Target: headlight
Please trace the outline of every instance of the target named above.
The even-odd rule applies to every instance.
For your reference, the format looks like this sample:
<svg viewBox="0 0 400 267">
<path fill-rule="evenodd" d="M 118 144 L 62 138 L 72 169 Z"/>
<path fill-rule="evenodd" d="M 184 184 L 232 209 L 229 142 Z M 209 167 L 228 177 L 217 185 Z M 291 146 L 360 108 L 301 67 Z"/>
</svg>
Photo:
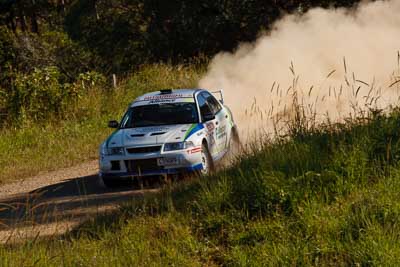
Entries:
<svg viewBox="0 0 400 267">
<path fill-rule="evenodd" d="M 164 151 L 170 151 L 181 150 L 193 147 L 194 146 L 193 142 L 188 142 L 184 141 L 186 142 L 167 143 L 164 146 Z"/>
<path fill-rule="evenodd" d="M 125 153 L 124 148 L 122 147 L 114 147 L 112 148 L 107 148 L 102 150 L 104 151 L 102 151 L 104 155 L 110 155 L 108 156 L 115 155 L 124 155 Z"/>
</svg>

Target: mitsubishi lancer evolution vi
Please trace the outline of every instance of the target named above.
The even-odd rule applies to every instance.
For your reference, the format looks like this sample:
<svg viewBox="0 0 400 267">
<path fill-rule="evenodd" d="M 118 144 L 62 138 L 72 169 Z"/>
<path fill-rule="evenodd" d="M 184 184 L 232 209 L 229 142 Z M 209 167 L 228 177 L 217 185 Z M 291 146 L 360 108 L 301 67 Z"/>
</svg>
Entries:
<svg viewBox="0 0 400 267">
<path fill-rule="evenodd" d="M 190 173 L 207 174 L 214 169 L 215 164 L 223 158 L 235 146 L 239 144 L 238 131 L 230 110 L 223 103 L 223 96 L 221 91 L 211 93 L 202 89 L 186 89 L 172 90 L 168 89 L 146 94 L 139 97 L 131 104 L 120 122 L 114 121 L 109 121 L 109 127 L 117 129 L 100 145 L 99 170 L 99 178 L 102 185 L 108 186 L 119 180 L 139 178 L 143 180 L 152 176 L 160 176 L 167 177 Z M 214 97 L 213 93 L 220 95 L 219 100 Z"/>
</svg>

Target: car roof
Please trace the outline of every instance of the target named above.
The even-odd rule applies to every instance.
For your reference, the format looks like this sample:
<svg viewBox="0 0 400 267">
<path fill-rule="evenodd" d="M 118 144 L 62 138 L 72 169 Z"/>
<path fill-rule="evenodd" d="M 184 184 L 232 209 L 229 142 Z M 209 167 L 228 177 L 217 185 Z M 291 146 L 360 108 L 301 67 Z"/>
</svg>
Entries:
<svg viewBox="0 0 400 267">
<path fill-rule="evenodd" d="M 198 92 L 203 91 L 207 91 L 203 89 L 166 89 L 164 90 L 147 93 L 138 97 L 132 102 L 130 106 L 135 106 L 142 102 L 141 106 L 142 105 L 151 100 L 163 98 L 168 99 L 174 98 L 179 99 L 187 99 L 194 98 L 195 94 Z"/>
</svg>

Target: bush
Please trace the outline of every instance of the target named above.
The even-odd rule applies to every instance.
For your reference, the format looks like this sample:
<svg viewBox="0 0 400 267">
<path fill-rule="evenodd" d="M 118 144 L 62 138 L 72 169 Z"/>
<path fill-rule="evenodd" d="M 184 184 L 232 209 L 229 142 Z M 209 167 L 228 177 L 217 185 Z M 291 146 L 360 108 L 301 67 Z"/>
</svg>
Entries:
<svg viewBox="0 0 400 267">
<path fill-rule="evenodd" d="M 48 51 L 48 58 L 51 64 L 57 66 L 61 72 L 65 75 L 69 82 L 74 80 L 81 74 L 93 70 L 98 70 L 97 65 L 94 58 L 92 53 L 81 46 L 77 43 L 71 40 L 67 34 L 63 32 L 54 31 L 50 31 L 44 33 L 41 37 L 40 41 L 42 46 Z"/>
<path fill-rule="evenodd" d="M 42 69 L 35 69 L 31 74 L 18 74 L 13 84 L 12 90 L 3 96 L 10 120 L 19 123 L 30 121 L 36 122 L 54 118 L 64 118 L 66 110 L 68 106 L 88 92 L 89 90 L 97 85 L 104 85 L 105 79 L 103 76 L 95 72 L 82 73 L 74 84 L 59 82 L 63 77 L 58 68 L 54 67 L 47 67 Z"/>
</svg>

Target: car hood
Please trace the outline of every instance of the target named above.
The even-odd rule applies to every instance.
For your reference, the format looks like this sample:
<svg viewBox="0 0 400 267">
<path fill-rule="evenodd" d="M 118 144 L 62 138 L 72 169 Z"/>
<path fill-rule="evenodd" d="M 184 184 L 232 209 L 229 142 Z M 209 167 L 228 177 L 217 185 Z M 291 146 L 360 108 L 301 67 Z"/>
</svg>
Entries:
<svg viewBox="0 0 400 267">
<path fill-rule="evenodd" d="M 194 124 L 184 124 L 182 125 L 172 125 L 152 127 L 142 127 L 136 128 L 120 129 L 116 131 L 106 140 L 105 145 L 108 147 L 126 147 L 130 146 L 134 147 L 139 146 L 144 146 L 158 144 L 162 144 L 172 142 L 183 142 L 187 133 Z"/>
</svg>

